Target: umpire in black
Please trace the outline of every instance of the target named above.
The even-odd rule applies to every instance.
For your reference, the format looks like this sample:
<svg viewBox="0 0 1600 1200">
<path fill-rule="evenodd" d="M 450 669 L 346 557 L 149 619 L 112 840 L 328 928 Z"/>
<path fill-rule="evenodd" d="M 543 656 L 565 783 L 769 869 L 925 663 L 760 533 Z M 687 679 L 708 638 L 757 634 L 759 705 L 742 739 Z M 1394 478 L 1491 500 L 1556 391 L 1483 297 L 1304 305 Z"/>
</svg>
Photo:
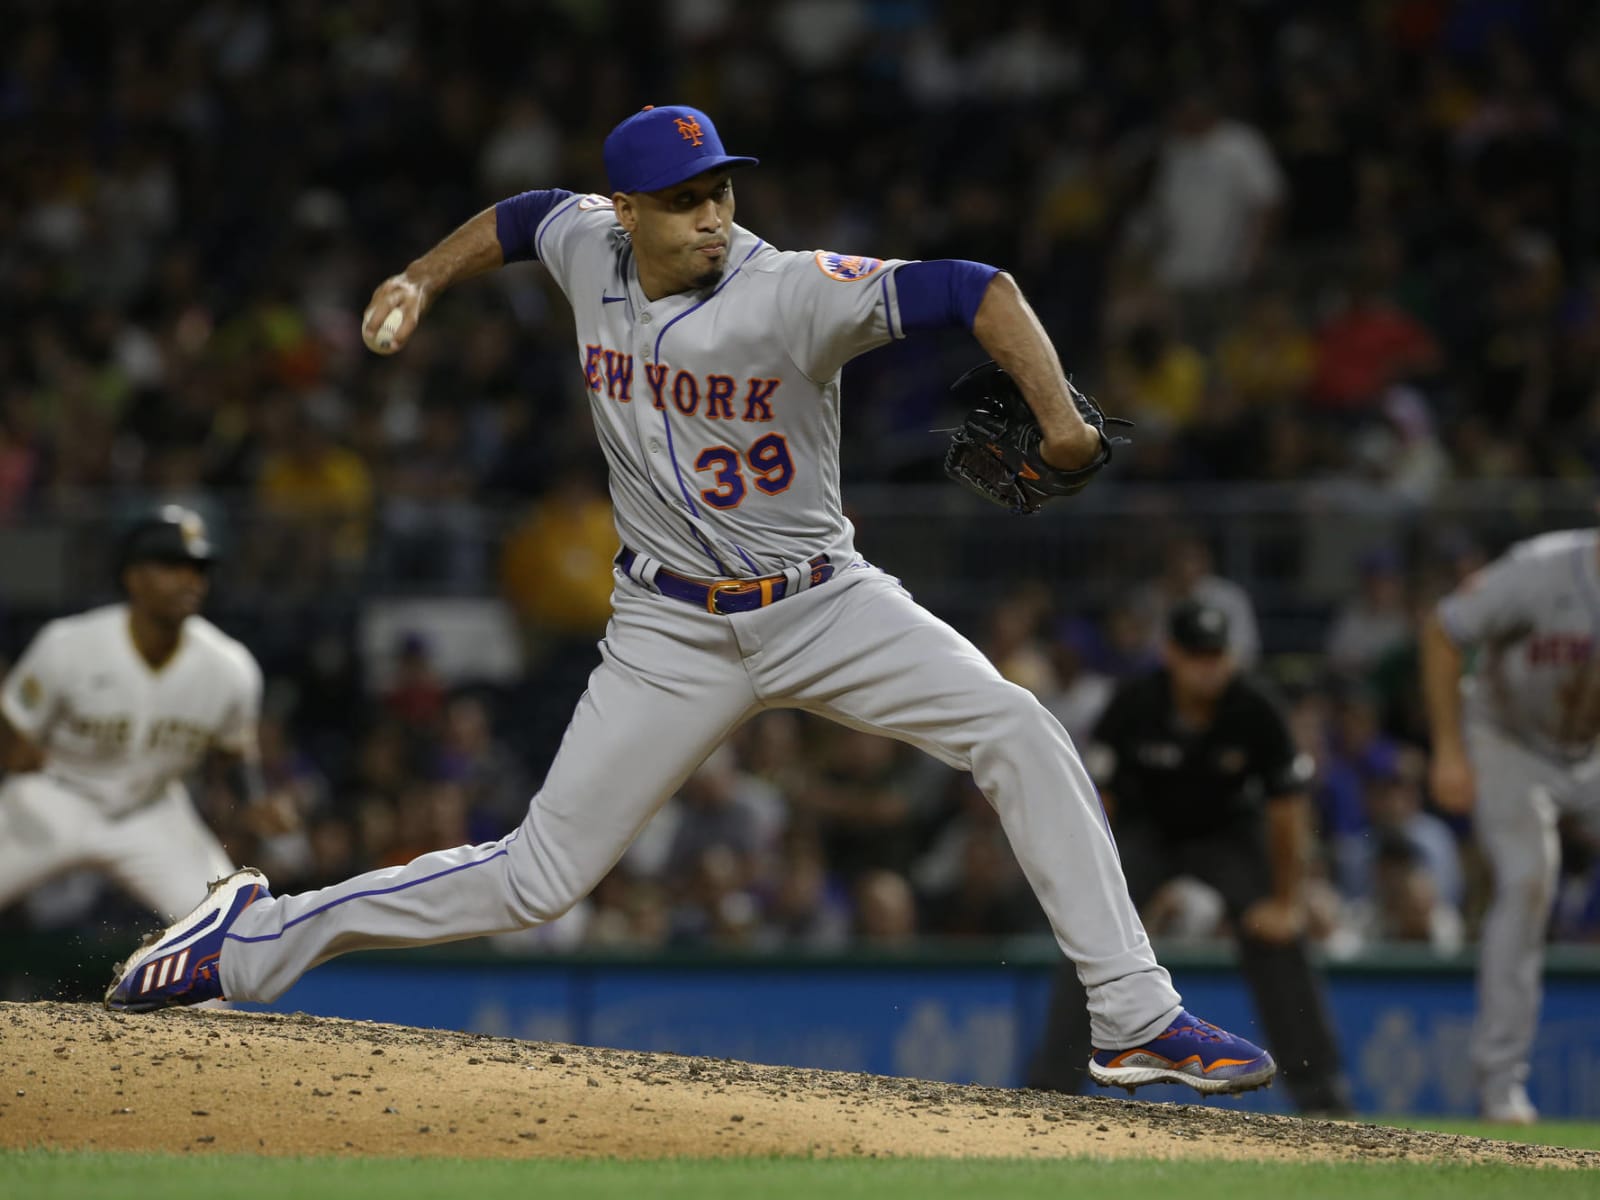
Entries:
<svg viewBox="0 0 1600 1200">
<path fill-rule="evenodd" d="M 1266 692 L 1239 673 L 1227 649 L 1229 629 L 1225 612 L 1197 601 L 1183 601 L 1170 612 L 1163 667 L 1121 686 L 1096 726 L 1085 760 L 1100 783 L 1132 898 L 1141 911 L 1163 884 L 1180 875 L 1195 876 L 1221 893 L 1237 937 L 1241 963 L 1272 1051 L 1300 1110 L 1331 1115 L 1350 1111 L 1334 1036 L 1304 938 L 1304 887 L 1310 842 L 1309 783 L 1312 764 L 1296 751 L 1284 717 Z M 1057 973 L 1044 1039 L 1030 1068 L 1030 1087 L 1076 1093 L 1087 1078 L 1084 1065 L 1092 1052 L 1086 994 L 1071 963 Z"/>
</svg>

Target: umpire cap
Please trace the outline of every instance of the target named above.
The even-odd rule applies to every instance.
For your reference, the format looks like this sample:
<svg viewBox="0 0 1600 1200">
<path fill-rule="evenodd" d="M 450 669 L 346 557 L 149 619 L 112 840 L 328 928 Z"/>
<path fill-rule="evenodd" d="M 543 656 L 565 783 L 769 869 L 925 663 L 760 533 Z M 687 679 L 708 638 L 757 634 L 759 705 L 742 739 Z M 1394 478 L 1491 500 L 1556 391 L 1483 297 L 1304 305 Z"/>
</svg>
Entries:
<svg viewBox="0 0 1600 1200">
<path fill-rule="evenodd" d="M 208 567 L 216 561 L 216 553 L 207 533 L 204 521 L 197 512 L 179 505 L 167 505 L 132 525 L 124 537 L 116 565 L 118 580 L 127 568 L 141 562 L 188 563 Z"/>
<path fill-rule="evenodd" d="M 1180 649 L 1197 654 L 1212 654 L 1226 651 L 1229 643 L 1229 620 L 1223 609 L 1189 598 L 1172 607 L 1168 620 L 1168 637 Z"/>
</svg>

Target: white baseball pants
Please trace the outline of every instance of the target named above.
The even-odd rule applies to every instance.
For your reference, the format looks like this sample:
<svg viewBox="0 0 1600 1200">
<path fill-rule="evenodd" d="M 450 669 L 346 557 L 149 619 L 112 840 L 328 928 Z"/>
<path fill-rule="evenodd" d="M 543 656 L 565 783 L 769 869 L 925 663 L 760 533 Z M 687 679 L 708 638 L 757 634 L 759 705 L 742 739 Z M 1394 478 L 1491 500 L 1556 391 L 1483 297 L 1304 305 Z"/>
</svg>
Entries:
<svg viewBox="0 0 1600 1200">
<path fill-rule="evenodd" d="M 183 785 L 175 783 L 156 801 L 121 818 L 106 816 L 96 804 L 41 773 L 9 776 L 0 787 L 0 911 L 52 877 L 76 868 L 93 868 L 104 873 L 170 923 L 188 912 L 205 897 L 208 883 L 235 870 L 221 844 L 197 815 Z"/>
</svg>

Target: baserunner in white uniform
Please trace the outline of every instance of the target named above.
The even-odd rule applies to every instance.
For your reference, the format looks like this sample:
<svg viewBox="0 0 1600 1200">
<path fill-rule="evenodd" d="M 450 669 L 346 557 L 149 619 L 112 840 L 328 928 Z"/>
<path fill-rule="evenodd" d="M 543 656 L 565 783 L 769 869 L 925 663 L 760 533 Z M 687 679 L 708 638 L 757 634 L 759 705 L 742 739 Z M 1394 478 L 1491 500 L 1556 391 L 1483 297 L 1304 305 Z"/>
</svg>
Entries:
<svg viewBox="0 0 1600 1200">
<path fill-rule="evenodd" d="M 1600 531 L 1550 533 L 1515 546 L 1444 599 L 1424 630 L 1422 670 L 1434 747 L 1432 782 L 1437 803 L 1447 812 L 1472 814 L 1474 832 L 1493 870 L 1493 896 L 1481 931 L 1478 974 L 1478 1010 L 1470 1048 L 1482 1116 L 1492 1120 L 1528 1125 L 1538 1116 L 1525 1087 L 1539 1012 L 1545 936 L 1559 870 L 1558 818 L 1566 811 L 1600 829 L 1593 776 L 1600 716 Z M 1470 674 L 1462 678 L 1467 651 L 1478 652 Z"/>
<path fill-rule="evenodd" d="M 1076 963 L 1090 999 L 1097 1080 L 1126 1086 L 1171 1079 L 1214 1093 L 1263 1085 L 1276 1069 L 1266 1052 L 1187 1014 L 1138 921 L 1094 787 L 1060 725 L 1025 690 L 1005 682 L 979 651 L 856 553 L 839 490 L 840 369 L 855 355 L 922 330 L 967 330 L 1016 381 L 1040 420 L 1046 464 L 1072 469 L 1101 454 L 1101 434 L 1079 417 L 1052 345 L 1009 275 L 965 261 L 903 262 L 829 252 L 783 252 L 734 222 L 733 169 L 755 161 L 726 155 L 709 117 L 689 107 L 649 108 L 618 125 L 603 147 L 611 196 L 536 190 L 485 210 L 376 291 L 362 326 L 369 346 L 386 354 L 402 347 L 443 289 L 508 261 L 537 258 L 563 289 L 576 315 L 579 367 L 608 467 L 621 551 L 603 656 L 521 828 L 496 843 L 439 852 L 312 893 L 271 898 L 259 873 L 242 872 L 122 965 L 106 997 L 111 1008 L 138 1010 L 215 997 L 270 1001 L 316 964 L 353 949 L 429 944 L 531 926 L 558 917 L 596 885 L 658 807 L 727 735 L 759 710 L 789 706 L 908 742 L 972 776 L 994 806 L 1066 954 Z"/>
<path fill-rule="evenodd" d="M 236 790 L 251 800 L 262 797 L 256 738 L 262 689 L 261 671 L 248 650 L 197 613 L 207 590 L 207 571 L 214 555 L 198 515 L 174 505 L 132 528 L 121 551 L 119 576 L 127 601 L 50 622 L 36 636 L 0 687 L 0 743 L 9 772 L 0 788 L 0 910 L 49 879 L 74 868 L 97 868 L 169 921 L 204 899 L 208 883 L 235 870 L 221 844 L 197 815 L 183 782 L 208 752 L 225 756 Z"/>
</svg>

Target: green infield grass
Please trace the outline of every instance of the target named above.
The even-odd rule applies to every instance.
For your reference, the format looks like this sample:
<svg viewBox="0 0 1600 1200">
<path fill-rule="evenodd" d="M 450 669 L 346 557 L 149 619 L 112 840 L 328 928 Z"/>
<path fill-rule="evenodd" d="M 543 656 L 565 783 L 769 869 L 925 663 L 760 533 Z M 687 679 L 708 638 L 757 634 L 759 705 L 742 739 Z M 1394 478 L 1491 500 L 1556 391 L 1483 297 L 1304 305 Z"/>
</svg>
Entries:
<svg viewBox="0 0 1600 1200">
<path fill-rule="evenodd" d="M 1491 1124 L 1469 1118 L 1400 1116 L 1366 1119 L 1378 1123 L 1414 1129 L 1435 1131 L 1514 1142 L 1600 1151 L 1600 1121 L 1547 1121 L 1525 1128 Z"/>
<path fill-rule="evenodd" d="M 1060 1200 L 1075 1196 L 1177 1197 L 1183 1200 L 1243 1200 L 1404 1198 L 1408 1200 L 1489 1200 L 1493 1198 L 1571 1197 L 1591 1200 L 1600 1193 L 1600 1172 L 1449 1163 L 1291 1164 L 1155 1161 L 834 1160 L 496 1161 L 448 1159 L 288 1158 L 91 1153 L 0 1150 L 0 1191 L 14 1200 L 124 1200 L 147 1194 L 170 1200 L 409 1200 L 426 1197 L 507 1200 L 554 1197 L 560 1200 L 713 1200 L 720 1197 L 760 1200 L 912 1200 L 1012 1198 Z"/>
</svg>

